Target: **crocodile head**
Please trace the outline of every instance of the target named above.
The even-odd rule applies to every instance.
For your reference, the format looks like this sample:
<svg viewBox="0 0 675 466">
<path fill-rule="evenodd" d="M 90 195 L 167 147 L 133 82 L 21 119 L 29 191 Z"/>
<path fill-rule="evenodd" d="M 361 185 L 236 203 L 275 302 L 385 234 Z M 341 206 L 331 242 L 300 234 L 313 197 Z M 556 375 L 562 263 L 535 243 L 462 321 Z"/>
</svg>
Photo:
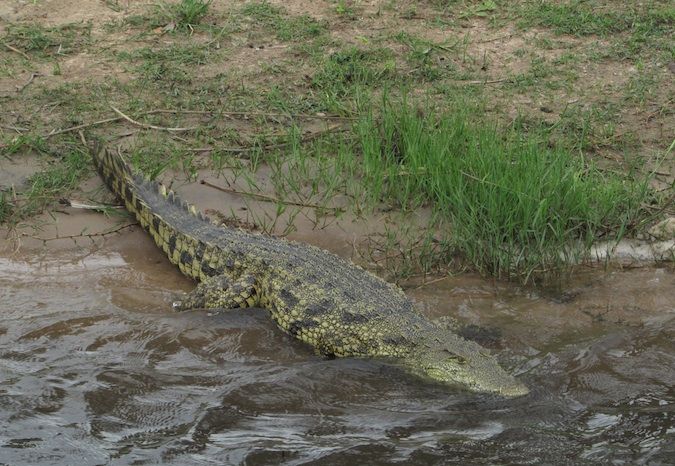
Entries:
<svg viewBox="0 0 675 466">
<path fill-rule="evenodd" d="M 465 340 L 456 335 L 448 333 L 441 337 L 435 336 L 432 341 L 419 346 L 403 359 L 403 364 L 413 373 L 424 378 L 445 384 L 461 386 L 473 392 L 492 393 L 507 397 L 519 397 L 529 393 L 528 388 L 499 366 L 495 358 L 488 353 L 484 348 L 473 342 Z"/>
</svg>

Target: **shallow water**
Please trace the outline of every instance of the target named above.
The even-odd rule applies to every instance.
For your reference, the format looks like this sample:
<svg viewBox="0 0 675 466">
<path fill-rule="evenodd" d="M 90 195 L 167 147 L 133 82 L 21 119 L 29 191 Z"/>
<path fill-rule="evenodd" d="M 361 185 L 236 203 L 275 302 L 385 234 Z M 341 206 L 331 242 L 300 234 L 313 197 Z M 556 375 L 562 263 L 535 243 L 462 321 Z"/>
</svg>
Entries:
<svg viewBox="0 0 675 466">
<path fill-rule="evenodd" d="M 172 313 L 169 305 L 174 294 L 192 288 L 138 230 L 108 240 L 102 247 L 83 247 L 0 255 L 0 464 L 174 464 L 179 465 L 258 464 L 673 464 L 675 449 L 675 275 L 669 270 L 651 268 L 609 272 L 589 270 L 560 292 L 537 292 L 466 276 L 448 279 L 408 292 L 431 319 L 456 316 L 465 335 L 488 347 L 533 390 L 528 396 L 510 401 L 424 383 L 389 365 L 369 360 L 325 360 L 278 330 L 262 310 L 237 311 L 214 316 L 202 312 Z"/>
</svg>

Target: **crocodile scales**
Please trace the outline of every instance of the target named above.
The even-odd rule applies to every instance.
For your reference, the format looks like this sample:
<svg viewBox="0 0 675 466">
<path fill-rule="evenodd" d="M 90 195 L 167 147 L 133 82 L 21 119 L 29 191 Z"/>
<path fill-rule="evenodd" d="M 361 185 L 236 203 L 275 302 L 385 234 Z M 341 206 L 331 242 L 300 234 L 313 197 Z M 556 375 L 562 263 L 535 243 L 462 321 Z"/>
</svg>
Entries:
<svg viewBox="0 0 675 466">
<path fill-rule="evenodd" d="M 229 309 L 257 306 L 266 309 L 279 327 L 292 336 L 311 345 L 322 355 L 341 357 L 375 357 L 393 360 L 414 374 L 442 383 L 463 386 L 472 391 L 496 393 L 505 396 L 520 396 L 529 392 L 526 387 L 502 369 L 484 348 L 432 323 L 415 310 L 411 301 L 400 288 L 327 251 L 308 245 L 216 225 L 161 184 L 134 173 L 121 156 L 96 143 L 92 153 L 96 167 L 109 188 L 124 201 L 126 207 L 183 274 L 200 282 L 195 289 L 173 304 L 176 310 L 196 308 Z"/>
</svg>

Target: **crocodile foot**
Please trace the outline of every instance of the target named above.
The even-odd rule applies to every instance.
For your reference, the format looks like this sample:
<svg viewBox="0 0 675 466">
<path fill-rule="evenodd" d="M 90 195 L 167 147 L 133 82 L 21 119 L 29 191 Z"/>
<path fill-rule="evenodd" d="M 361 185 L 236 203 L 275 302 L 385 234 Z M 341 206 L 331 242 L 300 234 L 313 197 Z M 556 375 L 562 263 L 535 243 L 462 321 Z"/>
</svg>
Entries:
<svg viewBox="0 0 675 466">
<path fill-rule="evenodd" d="M 193 309 L 230 309 L 250 307 L 256 305 L 258 301 L 258 295 L 256 291 L 256 281 L 252 276 L 248 275 L 243 276 L 233 281 L 224 275 L 218 275 L 207 279 L 199 284 L 193 291 L 186 294 L 179 300 L 173 301 L 172 306 L 173 310 L 178 312 Z"/>
</svg>

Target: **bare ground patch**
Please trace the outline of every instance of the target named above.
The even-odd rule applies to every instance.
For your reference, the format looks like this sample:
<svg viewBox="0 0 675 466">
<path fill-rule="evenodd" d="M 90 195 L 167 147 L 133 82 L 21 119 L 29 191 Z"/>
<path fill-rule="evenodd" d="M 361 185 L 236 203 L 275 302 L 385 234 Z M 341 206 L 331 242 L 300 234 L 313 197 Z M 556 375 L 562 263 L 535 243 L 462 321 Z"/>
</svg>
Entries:
<svg viewBox="0 0 675 466">
<path fill-rule="evenodd" d="M 298 126 L 300 144 L 325 139 L 325 150 L 336 150 L 337 139 L 331 140 L 330 121 L 295 118 L 291 115 L 353 117 L 358 112 L 359 93 L 405 88 L 437 109 L 450 108 L 459 100 L 476 109 L 475 118 L 495 120 L 528 133 L 541 133 L 549 145 L 567 147 L 617 172 L 630 172 L 639 161 L 658 172 L 652 186 L 664 192 L 673 187 L 672 153 L 664 158 L 674 130 L 672 73 L 658 45 L 646 45 L 639 55 L 613 54 L 631 33 L 575 35 L 562 33 L 554 27 L 522 24 L 519 7 L 483 11 L 475 1 L 448 8 L 433 2 L 214 2 L 200 22 L 181 28 L 167 13 L 169 4 L 56 0 L 36 3 L 11 2 L 0 9 L 0 103 L 6 111 L 0 115 L 0 149 L 14 163 L 23 151 L 58 166 L 64 152 L 78 143 L 77 129 L 110 139 L 133 153 L 132 160 L 158 173 L 183 173 L 192 181 L 213 178 L 195 170 L 233 168 L 231 176 L 250 180 L 236 189 L 260 187 L 259 193 L 284 201 L 297 200 L 288 192 L 268 183 L 266 150 L 292 150 L 291 127 Z M 242 210 L 232 193 L 217 202 L 235 202 L 235 215 L 245 222 L 267 221 L 288 234 L 285 226 L 297 221 L 300 231 L 316 222 L 316 212 L 277 213 L 280 204 L 264 203 Z M 375 245 L 371 239 L 391 229 L 357 229 L 345 228 L 358 220 L 347 216 L 329 223 L 364 252 Z M 379 241 L 383 257 L 406 255 L 417 246 L 412 232 L 410 237 Z M 161 128 L 200 127 L 197 131 L 175 132 L 149 129 L 150 125 Z M 111 106 L 122 110 L 140 125 L 119 118 Z M 208 197 L 217 194 L 203 186 L 193 188 Z M 154 112 L 164 109 L 186 110 L 199 113 Z M 218 111 L 251 113 L 247 115 L 218 115 Z M 672 206 L 652 208 L 672 215 Z"/>
</svg>

